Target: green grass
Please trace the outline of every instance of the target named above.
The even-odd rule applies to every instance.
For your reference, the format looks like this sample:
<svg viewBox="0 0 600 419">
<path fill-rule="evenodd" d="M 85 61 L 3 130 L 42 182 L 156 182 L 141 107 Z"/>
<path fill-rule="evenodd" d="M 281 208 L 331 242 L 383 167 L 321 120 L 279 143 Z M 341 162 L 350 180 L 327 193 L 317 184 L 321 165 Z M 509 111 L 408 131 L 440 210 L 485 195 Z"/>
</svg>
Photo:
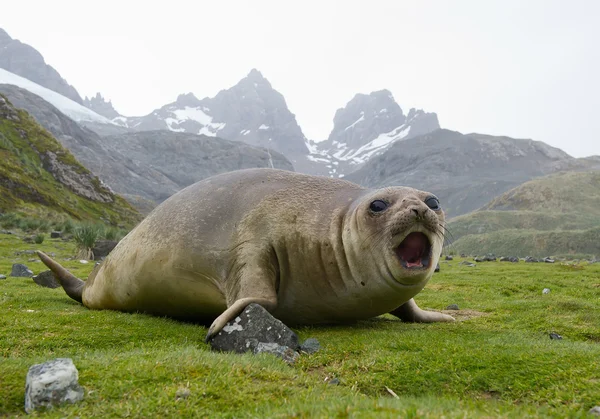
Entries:
<svg viewBox="0 0 600 419">
<path fill-rule="evenodd" d="M 30 365 L 59 357 L 71 357 L 79 371 L 79 383 L 86 389 L 84 402 L 37 413 L 33 417 L 319 417 L 450 417 L 586 417 L 586 412 L 600 402 L 600 264 L 567 267 L 559 264 L 482 263 L 473 268 L 459 265 L 459 260 L 441 263 L 442 270 L 416 299 L 421 307 L 439 310 L 455 302 L 461 309 L 454 324 L 407 324 L 387 315 L 352 325 L 296 328 L 301 338 L 316 337 L 323 348 L 314 355 L 304 355 L 291 367 L 275 357 L 213 353 L 203 341 L 206 327 L 142 314 L 89 310 L 67 297 L 62 290 L 40 288 L 31 279 L 9 278 L 0 282 L 0 416 L 23 417 L 25 376 Z M 0 235 L 0 273 L 8 274 L 13 263 L 26 263 L 36 274 L 45 269 L 40 262 L 28 262 L 29 255 L 15 255 L 15 251 L 39 248 L 52 253 L 75 275 L 85 278 L 94 265 L 63 260 L 76 254 L 75 243 L 47 238 L 41 245 L 25 245 L 14 235 Z M 560 333 L 564 340 L 549 340 L 548 332 Z M 188 398 L 176 398 L 181 388 L 190 390 Z M 333 376 L 341 382 L 336 386 L 325 383 Z M 394 391 L 399 398 L 393 398 L 385 387 Z M 550 288 L 550 294 L 542 294 L 542 288 Z"/>
</svg>

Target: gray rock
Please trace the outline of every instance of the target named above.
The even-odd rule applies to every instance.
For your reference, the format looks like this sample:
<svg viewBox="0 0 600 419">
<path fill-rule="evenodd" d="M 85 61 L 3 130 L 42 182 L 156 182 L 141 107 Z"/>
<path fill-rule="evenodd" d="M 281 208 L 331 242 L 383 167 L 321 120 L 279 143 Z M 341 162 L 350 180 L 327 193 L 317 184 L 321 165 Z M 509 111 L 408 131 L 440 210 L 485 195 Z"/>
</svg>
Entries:
<svg viewBox="0 0 600 419">
<path fill-rule="evenodd" d="M 453 260 L 453 256 L 449 255 L 447 255 L 446 257 L 445 255 L 445 260 L 447 261 L 451 261 Z"/>
<path fill-rule="evenodd" d="M 1 274 L 0 275 L 0 280 L 3 280 L 7 278 L 5 275 Z"/>
<path fill-rule="evenodd" d="M 591 415 L 596 416 L 600 416 L 600 406 L 596 406 L 592 408 L 587 412 Z"/>
<path fill-rule="evenodd" d="M 190 388 L 181 388 L 177 390 L 175 396 L 177 401 L 178 400 L 182 399 L 186 399 L 191 395 L 191 391 L 188 389 Z"/>
<path fill-rule="evenodd" d="M 49 408 L 66 402 L 73 403 L 77 402 L 83 399 L 84 391 L 78 382 L 78 371 L 70 358 L 59 358 L 41 364 L 37 364 L 30 367 L 26 379 L 25 402 L 25 409 L 27 413 L 31 413 L 35 410 L 41 408 Z"/>
<path fill-rule="evenodd" d="M 318 340 L 314 338 L 307 338 L 300 346 L 300 351 L 305 353 L 310 354 L 314 353 L 320 350 L 320 344 Z"/>
<path fill-rule="evenodd" d="M 10 235 L 15 234 L 11 231 L 7 230 L 0 230 L 0 234 L 5 234 Z"/>
<path fill-rule="evenodd" d="M 299 343 L 298 336 L 282 322 L 275 318 L 266 310 L 258 304 L 252 303 L 246 307 L 244 311 L 232 321 L 226 324 L 222 330 L 209 341 L 210 345 L 213 350 L 234 352 L 240 353 L 253 351 L 257 348 L 259 343 L 276 343 L 281 346 L 285 346 L 295 350 L 299 349 Z"/>
<path fill-rule="evenodd" d="M 464 265 L 470 267 L 474 267 L 477 265 L 468 261 L 463 261 L 458 264 L 460 265 Z"/>
<path fill-rule="evenodd" d="M 550 339 L 553 340 L 561 340 L 563 339 L 562 336 L 554 332 L 553 332 L 549 334 Z"/>
<path fill-rule="evenodd" d="M 549 257 L 547 257 L 542 260 L 546 263 L 555 263 L 555 260 Z"/>
<path fill-rule="evenodd" d="M 448 306 L 447 305 L 446 310 L 459 310 L 459 306 L 456 304 L 452 304 Z"/>
<path fill-rule="evenodd" d="M 328 381 L 329 386 L 330 385 L 339 385 L 341 383 L 339 379 L 335 377 Z"/>
<path fill-rule="evenodd" d="M 35 251 L 33 250 L 22 250 L 18 251 L 15 251 L 15 253 L 13 253 L 17 256 L 24 255 L 34 255 L 35 253 Z"/>
<path fill-rule="evenodd" d="M 10 276 L 13 277 L 32 277 L 33 273 L 26 265 L 20 264 L 16 263 L 18 264 L 13 264 Z"/>
<path fill-rule="evenodd" d="M 267 353 L 275 355 L 279 357 L 289 364 L 293 364 L 297 359 L 299 357 L 299 353 L 287 346 L 283 346 L 276 343 L 272 343 L 258 342 L 256 346 L 253 351 L 254 354 Z"/>
<path fill-rule="evenodd" d="M 548 288 L 544 288 L 542 291 L 542 294 L 548 294 L 552 291 Z"/>
<path fill-rule="evenodd" d="M 92 250 L 95 260 L 99 260 L 107 256 L 114 248 L 118 243 L 117 241 L 107 240 L 97 240 Z"/>
<path fill-rule="evenodd" d="M 62 238 L 62 232 L 58 231 L 52 231 L 50 234 L 50 238 Z"/>
<path fill-rule="evenodd" d="M 538 259 L 530 256 L 529 256 L 525 258 L 525 262 L 530 263 L 538 263 L 539 261 Z"/>
<path fill-rule="evenodd" d="M 33 281 L 37 284 L 43 287 L 52 288 L 57 288 L 61 286 L 59 282 L 56 279 L 52 271 L 49 270 L 41 272 L 40 274 L 33 276 Z"/>
</svg>

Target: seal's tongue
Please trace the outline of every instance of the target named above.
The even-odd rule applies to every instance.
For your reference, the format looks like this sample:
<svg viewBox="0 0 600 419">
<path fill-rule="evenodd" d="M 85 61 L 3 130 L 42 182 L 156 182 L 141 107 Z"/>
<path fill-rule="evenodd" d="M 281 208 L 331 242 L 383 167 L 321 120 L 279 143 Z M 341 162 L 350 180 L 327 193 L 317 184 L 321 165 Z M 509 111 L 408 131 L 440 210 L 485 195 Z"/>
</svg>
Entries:
<svg viewBox="0 0 600 419">
<path fill-rule="evenodd" d="M 418 267 L 423 267 L 422 259 L 427 249 L 429 242 L 427 238 L 423 233 L 417 232 L 413 232 L 408 235 L 396 249 L 396 253 L 401 260 L 405 262 L 407 268 Z"/>
</svg>

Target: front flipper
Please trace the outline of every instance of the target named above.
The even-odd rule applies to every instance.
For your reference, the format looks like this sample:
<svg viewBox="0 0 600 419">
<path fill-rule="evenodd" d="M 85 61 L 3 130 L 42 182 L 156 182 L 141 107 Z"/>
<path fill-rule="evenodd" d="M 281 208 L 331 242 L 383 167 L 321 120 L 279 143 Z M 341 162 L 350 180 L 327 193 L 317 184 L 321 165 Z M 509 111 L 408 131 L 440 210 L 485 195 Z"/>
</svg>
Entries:
<svg viewBox="0 0 600 419">
<path fill-rule="evenodd" d="M 272 299 L 247 297 L 248 298 L 242 298 L 237 300 L 218 317 L 212 323 L 206 335 L 205 342 L 207 342 L 223 328 L 226 324 L 234 319 L 251 303 L 256 303 L 262 306 L 268 311 L 272 311 L 276 306 L 276 299 L 270 300 Z"/>
<path fill-rule="evenodd" d="M 276 257 L 273 250 L 256 245 L 250 245 L 246 247 L 242 246 L 238 247 L 238 256 L 235 263 L 231 267 L 227 281 L 228 287 L 226 291 L 228 308 L 214 320 L 209 329 L 205 341 L 206 343 L 215 335 L 229 322 L 233 320 L 251 303 L 257 303 L 270 312 L 277 307 L 277 286 L 279 269 Z"/>
<path fill-rule="evenodd" d="M 423 323 L 442 322 L 452 322 L 456 320 L 453 317 L 439 312 L 428 311 L 420 309 L 412 298 L 411 299 L 390 313 L 395 316 L 406 322 L 419 322 Z"/>
</svg>

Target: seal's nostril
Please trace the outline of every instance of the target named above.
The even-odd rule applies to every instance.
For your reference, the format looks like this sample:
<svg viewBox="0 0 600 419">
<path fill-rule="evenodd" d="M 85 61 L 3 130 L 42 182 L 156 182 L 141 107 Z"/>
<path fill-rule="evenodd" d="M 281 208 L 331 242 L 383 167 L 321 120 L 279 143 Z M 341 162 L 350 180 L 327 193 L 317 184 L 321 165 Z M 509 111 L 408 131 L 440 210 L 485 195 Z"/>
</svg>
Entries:
<svg viewBox="0 0 600 419">
<path fill-rule="evenodd" d="M 412 208 L 412 210 L 415 214 L 416 216 L 420 216 L 420 215 L 419 211 L 415 208 Z"/>
</svg>

